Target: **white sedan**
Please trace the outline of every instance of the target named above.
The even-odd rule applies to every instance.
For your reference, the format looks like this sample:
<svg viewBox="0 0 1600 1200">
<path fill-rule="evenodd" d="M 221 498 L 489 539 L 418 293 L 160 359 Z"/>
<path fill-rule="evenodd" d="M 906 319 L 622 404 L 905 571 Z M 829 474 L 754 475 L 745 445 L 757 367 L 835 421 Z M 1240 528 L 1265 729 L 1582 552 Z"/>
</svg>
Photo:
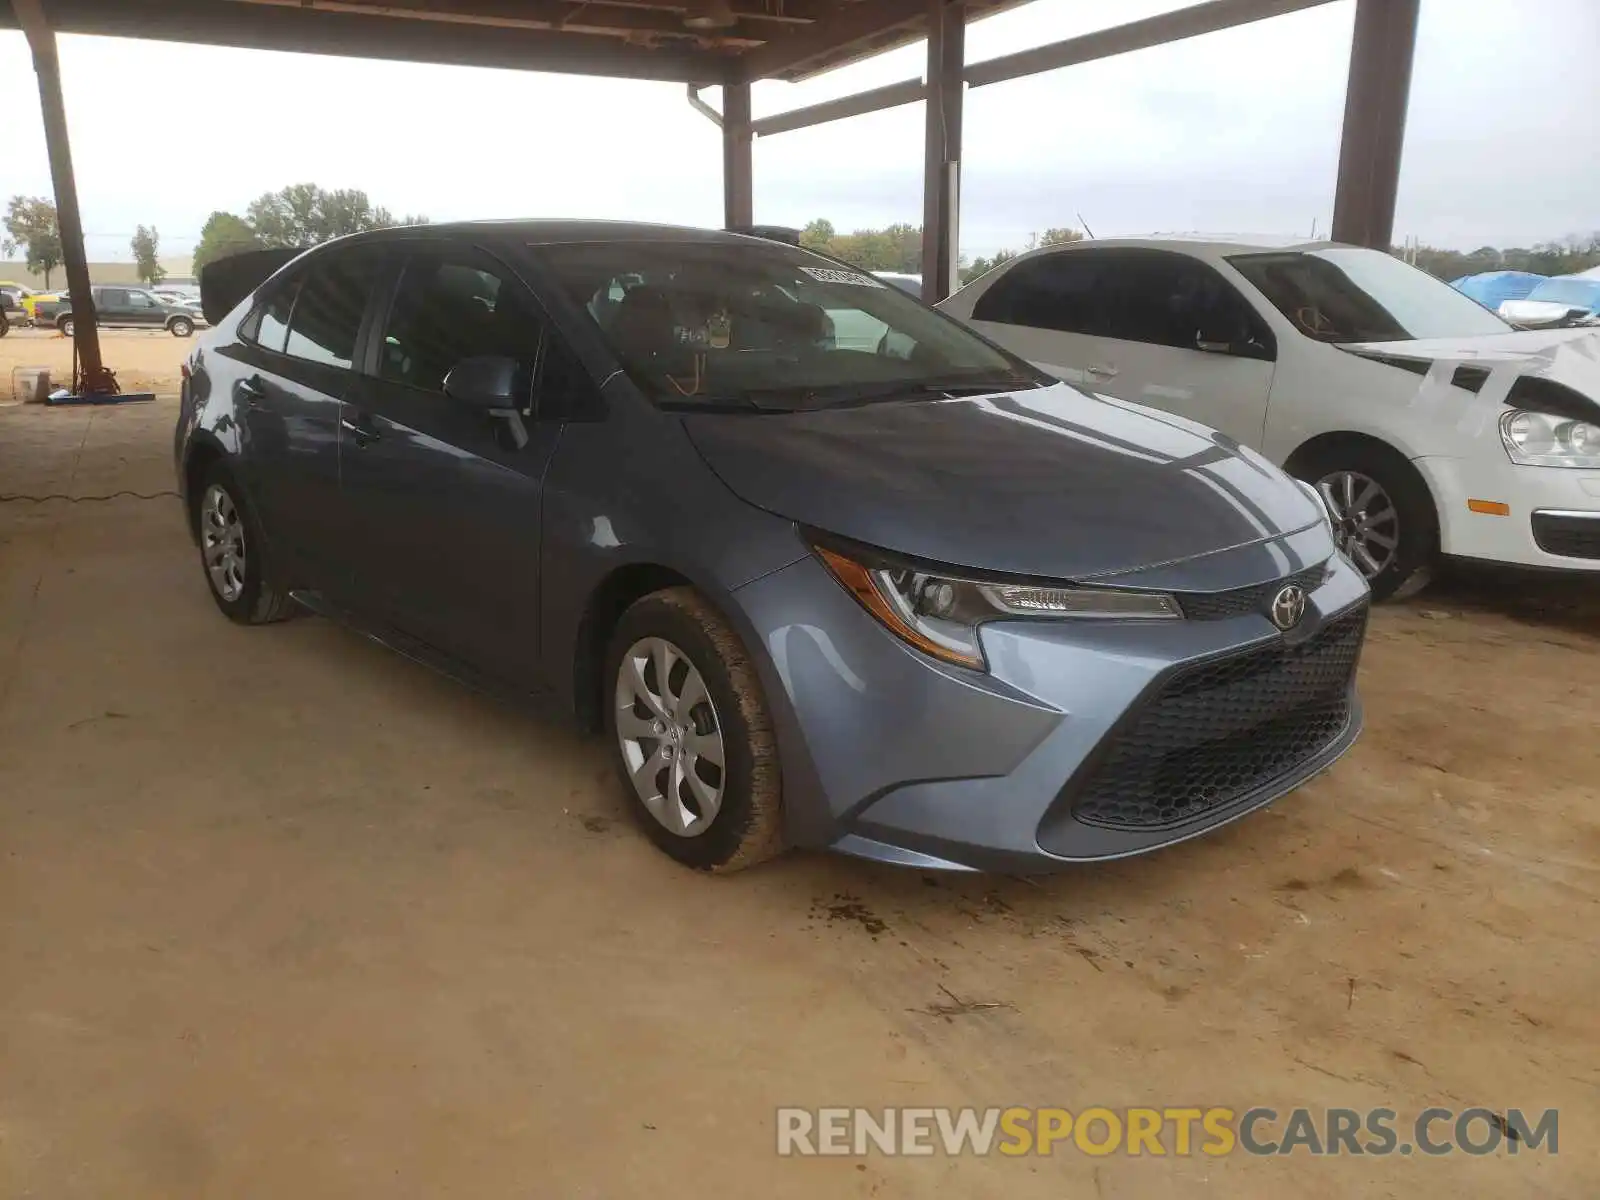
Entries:
<svg viewBox="0 0 1600 1200">
<path fill-rule="evenodd" d="M 1330 509 L 1341 548 L 1361 568 L 1379 598 L 1423 586 L 1440 555 L 1577 571 L 1600 571 L 1600 333 L 1591 328 L 1520 331 L 1444 283 L 1379 251 L 1327 243 L 1285 246 L 1191 240 L 1146 239 L 1084 242 L 1030 251 L 967 285 L 939 307 L 1057 376 L 1085 388 L 1190 418 L 1260 452 L 1318 487 Z"/>
</svg>

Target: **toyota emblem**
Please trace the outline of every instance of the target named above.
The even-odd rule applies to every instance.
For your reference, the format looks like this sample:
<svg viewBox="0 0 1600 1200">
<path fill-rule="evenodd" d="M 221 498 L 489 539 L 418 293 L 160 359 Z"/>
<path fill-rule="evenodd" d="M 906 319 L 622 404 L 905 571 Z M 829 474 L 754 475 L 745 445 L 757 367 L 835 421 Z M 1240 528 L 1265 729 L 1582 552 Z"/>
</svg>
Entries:
<svg viewBox="0 0 1600 1200">
<path fill-rule="evenodd" d="M 1306 594 L 1303 588 L 1296 585 L 1290 585 L 1282 588 L 1276 595 L 1271 603 L 1270 616 L 1274 624 L 1282 631 L 1287 631 L 1297 626 L 1304 616 L 1306 605 Z"/>
</svg>

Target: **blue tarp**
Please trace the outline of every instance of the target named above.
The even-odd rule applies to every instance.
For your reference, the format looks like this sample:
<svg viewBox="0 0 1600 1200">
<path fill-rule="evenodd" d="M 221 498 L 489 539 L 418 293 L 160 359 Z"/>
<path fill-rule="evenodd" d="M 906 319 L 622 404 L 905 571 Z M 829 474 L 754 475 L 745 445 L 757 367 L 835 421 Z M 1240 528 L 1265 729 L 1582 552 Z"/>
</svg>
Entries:
<svg viewBox="0 0 1600 1200">
<path fill-rule="evenodd" d="M 1498 310 L 1500 304 L 1508 300 L 1518 300 L 1526 298 L 1533 289 L 1547 277 L 1539 274 L 1517 271 L 1493 271 L 1468 276 L 1452 281 L 1452 286 L 1491 310 Z"/>
</svg>

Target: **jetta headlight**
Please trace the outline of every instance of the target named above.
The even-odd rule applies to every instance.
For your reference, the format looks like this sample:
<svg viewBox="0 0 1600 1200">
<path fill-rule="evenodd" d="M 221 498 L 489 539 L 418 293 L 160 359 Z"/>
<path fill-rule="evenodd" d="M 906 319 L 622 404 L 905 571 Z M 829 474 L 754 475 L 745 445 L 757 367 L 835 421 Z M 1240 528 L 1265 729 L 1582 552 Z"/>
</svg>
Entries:
<svg viewBox="0 0 1600 1200">
<path fill-rule="evenodd" d="M 1595 469 L 1600 467 L 1600 426 L 1568 418 L 1530 411 L 1509 411 L 1501 418 L 1500 429 L 1503 442 L 1512 461 L 1517 464 Z"/>
<path fill-rule="evenodd" d="M 1177 601 L 1167 594 L 1105 588 L 964 579 L 900 562 L 861 548 L 813 543 L 814 550 L 831 573 L 876 619 L 907 644 L 943 660 L 979 670 L 986 667 L 977 627 L 987 621 L 1011 618 L 1054 619 L 1175 619 L 1183 616 Z"/>
</svg>

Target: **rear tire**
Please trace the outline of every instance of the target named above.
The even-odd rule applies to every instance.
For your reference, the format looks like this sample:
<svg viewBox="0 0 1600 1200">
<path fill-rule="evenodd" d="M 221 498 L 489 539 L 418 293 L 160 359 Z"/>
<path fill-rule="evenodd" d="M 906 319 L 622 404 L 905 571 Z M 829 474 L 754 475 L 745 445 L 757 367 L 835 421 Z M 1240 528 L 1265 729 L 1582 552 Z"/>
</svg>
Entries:
<svg viewBox="0 0 1600 1200">
<path fill-rule="evenodd" d="M 286 620 L 299 610 L 273 569 L 258 520 L 244 493 L 224 464 L 218 460 L 207 467 L 193 502 L 201 565 L 213 600 L 224 615 L 238 624 L 262 624 Z"/>
<path fill-rule="evenodd" d="M 64 317 L 57 321 L 58 329 L 62 335 L 69 338 L 74 336 L 75 323 L 71 317 Z"/>
<path fill-rule="evenodd" d="M 179 317 L 173 319 L 168 326 L 169 331 L 176 337 L 185 338 L 190 337 L 194 331 L 194 323 L 187 318 Z"/>
<path fill-rule="evenodd" d="M 1375 602 L 1420 593 L 1431 580 L 1439 551 L 1438 516 L 1431 494 L 1418 472 L 1400 454 L 1385 447 L 1349 444 L 1324 447 L 1292 462 L 1291 473 L 1316 487 L 1329 507 L 1339 547 L 1368 580 Z"/>
<path fill-rule="evenodd" d="M 681 863 L 705 871 L 732 873 L 781 854 L 784 847 L 780 765 L 771 719 L 757 673 L 737 635 L 719 613 L 691 587 L 676 587 L 646 595 L 624 613 L 610 639 L 603 678 L 605 726 L 618 776 L 637 819 L 656 846 Z M 663 679 L 649 650 L 665 646 L 670 664 Z"/>
</svg>

